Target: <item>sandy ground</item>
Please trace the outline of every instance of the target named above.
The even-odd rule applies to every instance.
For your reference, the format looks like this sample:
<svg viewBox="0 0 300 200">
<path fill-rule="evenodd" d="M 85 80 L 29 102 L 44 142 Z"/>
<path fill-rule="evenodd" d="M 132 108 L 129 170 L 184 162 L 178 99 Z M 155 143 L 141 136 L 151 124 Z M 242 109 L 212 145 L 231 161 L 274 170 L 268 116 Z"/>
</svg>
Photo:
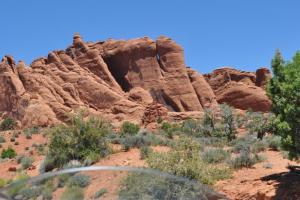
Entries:
<svg viewBox="0 0 300 200">
<path fill-rule="evenodd" d="M 116 171 L 92 171 L 88 172 L 81 173 L 87 175 L 91 178 L 91 184 L 85 188 L 85 197 L 88 199 L 93 199 L 95 192 L 103 188 L 107 189 L 108 192 L 103 195 L 100 199 L 111 200 L 118 199 L 117 196 L 120 187 L 121 181 L 125 178 L 128 173 L 121 171 L 122 172 Z M 93 165 L 96 166 L 121 166 L 142 167 L 146 166 L 145 160 L 140 160 L 140 150 L 135 148 L 125 152 L 120 152 L 110 155 Z M 167 152 L 170 148 L 161 146 L 163 147 L 156 146 L 158 147 L 152 147 L 153 150 L 157 152 Z M 62 194 L 64 189 L 59 189 L 54 192 L 54 199 L 59 199 Z M 119 149 L 118 146 L 114 148 Z"/>
<path fill-rule="evenodd" d="M 10 139 L 13 135 L 13 131 L 7 131 L 5 132 L 1 132 L 1 136 L 2 134 L 7 142 L 1 144 L 3 148 L 0 148 L 1 153 L 3 149 L 8 147 L 9 146 L 10 146 L 16 151 L 17 155 L 25 155 L 34 158 L 33 168 L 32 166 L 31 168 L 26 170 L 29 176 L 35 176 L 39 174 L 38 169 L 40 164 L 44 158 L 44 156 L 38 154 L 36 150 L 33 146 L 33 144 L 44 144 L 47 142 L 47 138 L 46 138 L 41 134 L 34 134 L 32 135 L 32 139 L 26 139 L 25 135 L 23 133 L 19 134 L 15 141 L 16 141 L 20 144 L 16 145 L 15 146 L 15 142 L 11 142 Z M 17 169 L 21 169 L 21 165 L 16 162 L 16 159 L 10 159 L 8 160 L 0 163 L 0 178 L 6 179 L 7 180 L 12 179 L 19 173 L 17 172 L 11 172 L 7 169 L 14 167 Z M 29 146 L 29 150 L 24 149 Z M 31 155 L 30 150 L 32 150 L 32 154 Z"/>
<path fill-rule="evenodd" d="M 220 181 L 215 185 L 216 190 L 225 194 L 229 199 L 236 200 L 267 200 L 276 199 L 280 200 L 287 199 L 287 200 L 300 199 L 300 196 L 293 197 L 295 190 L 300 194 L 300 176 L 298 176 L 298 186 L 291 178 L 289 182 L 285 182 L 286 185 L 282 185 L 286 175 L 287 175 L 291 172 L 287 167 L 290 165 L 299 165 L 299 164 L 283 158 L 280 152 L 274 151 L 269 150 L 263 153 L 267 158 L 267 160 L 261 163 L 256 164 L 251 168 L 244 168 L 234 172 L 233 178 L 228 180 Z M 266 163 L 271 163 L 272 167 L 268 168 L 265 167 Z M 284 192 L 282 191 L 282 187 L 286 187 Z M 295 186 L 295 188 L 289 187 L 289 185 Z"/>
</svg>

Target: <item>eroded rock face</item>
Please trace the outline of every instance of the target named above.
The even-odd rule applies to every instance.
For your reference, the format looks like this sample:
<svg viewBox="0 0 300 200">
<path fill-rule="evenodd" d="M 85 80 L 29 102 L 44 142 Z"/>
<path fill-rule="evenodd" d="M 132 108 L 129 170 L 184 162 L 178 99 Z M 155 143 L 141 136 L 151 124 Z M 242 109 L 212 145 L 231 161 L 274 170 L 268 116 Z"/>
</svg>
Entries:
<svg viewBox="0 0 300 200">
<path fill-rule="evenodd" d="M 271 79 L 272 75 L 269 69 L 265 68 L 261 68 L 257 70 L 256 71 L 256 86 L 261 87 L 265 89 L 268 81 L 269 80 Z"/>
<path fill-rule="evenodd" d="M 270 77 L 268 74 L 267 69 L 263 68 L 259 69 L 256 73 L 245 72 L 230 68 L 222 68 L 205 75 L 206 80 L 214 91 L 218 103 L 225 103 L 236 108 L 245 110 L 250 109 L 254 111 L 259 111 L 266 112 L 270 110 L 271 102 L 267 96 L 264 88 L 267 82 L 268 77 Z"/>
<path fill-rule="evenodd" d="M 147 37 L 128 40 L 108 40 L 104 42 L 86 43 L 77 33 L 73 39 L 73 44 L 65 50 L 50 52 L 46 58 L 35 59 L 29 67 L 22 62 L 16 64 L 11 56 L 5 56 L 2 60 L 0 66 L 0 117 L 4 118 L 9 116 L 15 118 L 23 127 L 34 126 L 45 126 L 68 121 L 70 114 L 83 109 L 91 113 L 104 116 L 117 123 L 123 120 L 129 120 L 144 123 L 152 123 L 155 117 L 166 116 L 166 112 L 201 112 L 205 108 L 214 107 L 220 102 L 228 102 L 239 108 L 244 107 L 240 105 L 246 97 L 251 97 L 248 105 L 266 111 L 269 104 L 262 94 L 258 99 L 256 95 L 264 92 L 263 88 L 268 76 L 267 70 L 259 70 L 256 74 L 245 72 L 239 72 L 233 69 L 226 69 L 216 70 L 211 74 L 203 76 L 197 72 L 186 67 L 182 48 L 169 38 L 162 36 L 155 41 Z M 231 82 L 242 83 L 247 86 L 236 86 Z M 253 87 L 256 89 L 248 89 L 245 94 L 245 87 Z M 232 96 L 237 97 L 232 100 Z M 231 84 L 225 87 L 227 83 Z"/>
</svg>

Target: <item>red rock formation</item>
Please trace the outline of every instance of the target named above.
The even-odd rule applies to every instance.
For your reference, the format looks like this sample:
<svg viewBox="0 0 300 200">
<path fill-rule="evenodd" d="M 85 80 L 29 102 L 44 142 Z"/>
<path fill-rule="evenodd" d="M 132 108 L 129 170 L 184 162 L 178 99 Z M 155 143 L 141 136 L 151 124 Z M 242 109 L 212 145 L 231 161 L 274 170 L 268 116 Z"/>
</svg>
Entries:
<svg viewBox="0 0 300 200">
<path fill-rule="evenodd" d="M 266 87 L 266 85 L 268 81 L 271 77 L 272 75 L 269 69 L 265 68 L 261 68 L 256 71 L 256 86 L 261 87 L 265 89 Z"/>
<path fill-rule="evenodd" d="M 269 111 L 271 104 L 269 99 L 266 94 L 265 90 L 261 88 L 266 84 L 267 74 L 265 69 L 258 70 L 258 73 L 254 73 L 246 72 L 241 71 L 230 68 L 222 68 L 216 70 L 209 74 L 206 74 L 205 77 L 207 81 L 213 89 L 215 94 L 217 98 L 218 103 L 226 103 L 230 105 L 239 109 L 250 109 L 254 111 L 260 111 L 265 112 Z M 260 74 L 257 80 L 256 74 Z"/>
<path fill-rule="evenodd" d="M 85 43 L 80 36 L 76 34 L 73 41 L 73 45 L 64 50 L 50 52 L 47 57 L 37 59 L 28 67 L 22 62 L 16 64 L 11 56 L 5 56 L 0 65 L 0 118 L 10 116 L 16 119 L 23 126 L 43 126 L 68 121 L 70 114 L 80 109 L 84 109 L 93 114 L 100 114 L 115 122 L 126 120 L 149 123 L 159 116 L 160 110 L 176 112 L 200 111 L 204 108 L 217 106 L 217 102 L 228 102 L 239 108 L 253 107 L 265 111 L 269 105 L 267 99 L 262 95 L 264 90 L 254 85 L 262 87 L 268 75 L 265 70 L 257 71 L 257 81 L 255 74 L 228 69 L 220 69 L 204 77 L 200 74 L 186 67 L 184 62 L 183 49 L 171 39 L 161 36 L 155 42 L 147 37 L 128 40 L 108 40 L 104 42 Z M 153 102 L 158 102 L 161 107 L 149 106 Z M 235 86 L 232 82 L 243 83 L 243 86 Z M 251 97 L 247 106 L 241 106 L 250 97 Z M 231 84 L 225 87 L 227 83 Z M 252 87 L 256 89 L 248 89 Z"/>
</svg>

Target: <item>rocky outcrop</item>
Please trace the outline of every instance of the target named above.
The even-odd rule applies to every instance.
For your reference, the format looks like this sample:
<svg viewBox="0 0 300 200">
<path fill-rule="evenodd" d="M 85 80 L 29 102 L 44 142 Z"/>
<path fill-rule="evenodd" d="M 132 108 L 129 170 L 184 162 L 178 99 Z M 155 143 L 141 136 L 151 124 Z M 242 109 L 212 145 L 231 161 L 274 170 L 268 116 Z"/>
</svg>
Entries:
<svg viewBox="0 0 300 200">
<path fill-rule="evenodd" d="M 2 60 L 0 66 L 0 118 L 11 117 L 15 118 L 21 126 L 43 126 L 68 121 L 71 114 L 83 109 L 90 113 L 103 116 L 116 123 L 126 120 L 147 123 L 154 122 L 156 117 L 166 116 L 168 112 L 176 113 L 201 112 L 205 108 L 215 107 L 219 103 L 226 102 L 239 108 L 254 107 L 266 112 L 269 103 L 264 96 L 257 95 L 264 92 L 262 88 L 269 76 L 266 70 L 258 70 L 256 74 L 245 72 L 240 72 L 229 68 L 217 70 L 212 73 L 204 76 L 193 70 L 186 67 L 182 48 L 169 38 L 162 36 L 155 41 L 147 37 L 128 40 L 109 40 L 102 42 L 84 42 L 80 35 L 76 34 L 73 39 L 73 44 L 65 50 L 54 51 L 49 53 L 47 57 L 37 59 L 27 66 L 22 62 L 16 64 L 11 56 L 5 56 Z M 247 106 L 241 106 L 242 102 L 250 98 Z M 234 83 L 243 83 L 243 86 L 235 86 Z M 188 116 L 188 114 L 178 116 Z"/>
<path fill-rule="evenodd" d="M 261 68 L 256 71 L 256 86 L 261 87 L 265 89 L 268 81 L 269 80 L 271 79 L 272 75 L 269 69 L 265 68 Z"/>
<path fill-rule="evenodd" d="M 254 111 L 259 111 L 266 112 L 270 110 L 271 103 L 265 92 L 264 88 L 266 84 L 269 77 L 267 69 L 263 68 L 259 69 L 256 73 L 246 72 L 230 68 L 222 68 L 216 70 L 209 74 L 205 75 L 206 80 L 214 91 L 218 103 L 225 103 L 239 109 L 250 109 Z"/>
</svg>

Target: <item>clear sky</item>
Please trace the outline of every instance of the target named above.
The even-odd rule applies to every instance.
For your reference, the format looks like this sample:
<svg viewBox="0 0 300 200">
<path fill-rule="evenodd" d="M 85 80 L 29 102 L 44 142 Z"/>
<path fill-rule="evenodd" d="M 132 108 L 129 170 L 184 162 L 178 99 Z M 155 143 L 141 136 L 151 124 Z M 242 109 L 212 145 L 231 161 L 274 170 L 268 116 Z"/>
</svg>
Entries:
<svg viewBox="0 0 300 200">
<path fill-rule="evenodd" d="M 221 66 L 232 66 L 244 70 L 254 70 L 261 66 L 268 66 L 276 48 L 280 49 L 286 59 L 290 59 L 296 51 L 300 49 L 300 0 L 150 0 L 42 0 L 1 0 L 0 8 L 0 56 L 7 54 L 13 55 L 16 60 L 23 59 L 28 65 L 35 58 L 47 55 L 49 51 L 57 49 L 64 49 L 72 43 L 73 33 L 79 32 L 86 41 L 104 40 L 108 38 L 125 39 L 147 36 L 155 38 L 161 35 L 166 35 L 172 38 L 184 47 L 186 64 L 204 73 Z"/>
</svg>

